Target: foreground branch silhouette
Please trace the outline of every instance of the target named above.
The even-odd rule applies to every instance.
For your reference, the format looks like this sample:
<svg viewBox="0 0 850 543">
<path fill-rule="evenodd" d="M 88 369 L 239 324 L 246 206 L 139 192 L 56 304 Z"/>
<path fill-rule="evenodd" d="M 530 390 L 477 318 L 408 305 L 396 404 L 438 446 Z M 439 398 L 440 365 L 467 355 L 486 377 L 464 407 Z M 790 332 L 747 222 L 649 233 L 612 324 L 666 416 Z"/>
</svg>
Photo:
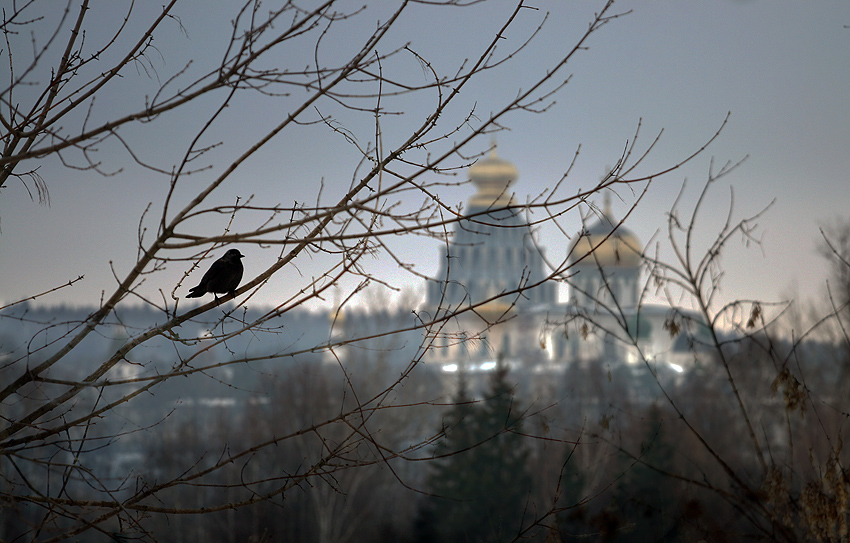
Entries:
<svg viewBox="0 0 850 543">
<path fill-rule="evenodd" d="M 288 2 L 270 9 L 248 1 L 231 15 L 232 27 L 210 54 L 163 68 L 155 58 L 180 59 L 179 48 L 160 36 L 189 24 L 177 0 L 151 11 L 132 2 L 111 34 L 99 25 L 87 0 L 68 2 L 61 14 L 36 1 L 4 14 L 5 57 L 12 68 L 0 93 L 1 189 L 18 180 L 36 201 L 49 202 L 50 187 L 63 180 L 43 177 L 41 165 L 51 161 L 95 175 L 116 175 L 126 164 L 167 183 L 140 219 L 136 260 L 114 265 L 116 286 L 90 305 L 98 309 L 81 319 L 42 323 L 27 303 L 8 304 L 4 316 L 35 332 L 3 346 L 0 442 L 0 497 L 21 521 L 0 526 L 16 540 L 52 542 L 94 536 L 158 540 L 162 526 L 201 514 L 232 521 L 231 512 L 259 504 L 272 507 L 310 488 L 321 534 L 341 542 L 351 535 L 340 519 L 362 524 L 361 512 L 334 512 L 336 489 L 368 496 L 372 487 L 391 484 L 421 492 L 422 479 L 399 468 L 428 458 L 441 433 L 430 425 L 450 398 L 420 377 L 419 368 L 448 323 L 495 300 L 516 300 L 540 282 L 568 277 L 570 262 L 553 262 L 542 281 L 532 284 L 518 277 L 516 286 L 471 304 L 442 304 L 436 311 L 361 329 L 347 321 L 344 335 L 333 331 L 357 294 L 370 285 L 392 286 L 395 271 L 426 278 L 393 252 L 398 237 L 425 236 L 448 244 L 449 231 L 462 220 L 498 227 L 491 210 L 470 217 L 444 198 L 444 190 L 460 183 L 450 175 L 482 157 L 483 139 L 502 129 L 513 115 L 545 114 L 554 94 L 564 92 L 568 64 L 604 26 L 622 15 L 606 2 L 572 46 L 490 114 L 459 98 L 483 75 L 508 68 L 510 59 L 535 38 L 535 31 L 504 51 L 507 30 L 531 15 L 542 26 L 546 19 L 521 1 L 456 69 L 443 74 L 411 44 L 397 41 L 403 18 L 420 5 L 403 1 L 389 11 L 353 8 L 332 0 L 307 9 Z M 268 204 L 248 195 L 238 172 L 283 137 L 319 126 L 357 152 L 350 164 L 351 179 L 315 183 L 314 203 Z M 501 207 L 539 217 L 531 225 L 554 224 L 604 190 L 630 186 L 642 194 L 656 177 L 674 170 L 706 149 L 650 174 L 635 173 L 655 144 L 640 152 L 636 133 L 608 176 L 586 189 L 567 188 L 563 178 L 537 199 Z M 257 260 L 240 285 L 204 290 L 228 296 L 188 307 L 182 297 L 209 260 L 235 244 L 277 256 Z M 238 419 L 194 425 L 182 417 L 198 387 L 220 386 L 251 393 Z M 289 337 L 287 318 L 308 319 L 303 308 L 345 289 L 325 337 Z M 179 160 L 172 166 L 155 162 L 144 143 L 172 115 L 178 124 L 192 111 L 191 129 L 179 133 Z M 255 99 L 271 105 L 246 142 L 233 134 L 231 111 Z M 416 331 L 419 339 L 403 366 L 390 372 L 380 366 L 397 336 Z M 333 383 L 299 382 L 290 364 L 333 366 L 343 377 Z M 318 260 L 322 272 L 285 283 L 283 294 L 270 286 L 285 273 Z M 339 51 L 327 43 L 345 36 L 352 20 L 371 22 L 359 27 L 356 47 Z M 110 454 L 132 439 L 146 445 L 144 458 Z M 563 504 L 538 509 L 523 533 L 564 509 Z M 182 400 L 162 411 L 150 402 L 176 388 Z M 96 338 L 110 338 L 109 351 L 91 355 L 84 350 Z M 142 327 L 127 316 L 140 305 L 153 316 Z M 125 78 L 140 84 L 144 93 L 124 96 L 119 84 Z M 255 383 L 235 382 L 234 367 L 258 373 Z M 379 274 L 367 263 L 374 257 L 390 264 Z M 399 116 L 402 128 L 384 129 L 390 116 Z M 377 353 L 360 362 L 353 353 L 360 349 Z M 463 9 L 461 2 L 446 2 L 438 9 Z M 50 302 L 51 289 L 30 298 Z M 404 386 L 420 389 L 400 400 Z M 509 316 L 489 317 L 492 327 Z"/>
<path fill-rule="evenodd" d="M 695 240 L 707 194 L 741 164 L 729 162 L 718 170 L 712 166 L 690 212 L 682 209 L 686 185 L 669 214 L 666 240 L 658 244 L 658 254 L 642 253 L 648 276 L 634 308 L 627 305 L 609 280 L 597 292 L 581 292 L 595 301 L 596 311 L 582 313 L 575 322 L 555 323 L 602 331 L 635 357 L 634 375 L 642 375 L 657 395 L 644 416 L 656 427 L 638 442 L 608 429 L 616 424 L 605 418 L 602 430 L 591 434 L 604 441 L 626 462 L 621 485 L 628 488 L 638 474 L 654 482 L 643 496 L 616 495 L 619 504 L 638 498 L 656 513 L 663 510 L 667 516 L 637 534 L 639 539 L 654 529 L 656 538 L 673 534 L 686 540 L 746 533 L 753 539 L 768 541 L 845 541 L 847 536 L 847 498 L 850 487 L 843 444 L 849 407 L 843 388 L 841 355 L 846 349 L 846 337 L 834 333 L 845 328 L 845 304 L 836 302 L 818 309 L 817 317 L 806 322 L 794 316 L 800 302 L 741 299 L 719 303 L 723 275 L 747 270 L 723 270 L 720 260 L 732 242 L 759 246 L 758 222 L 773 204 L 744 219 L 735 218 L 733 191 L 728 213 L 711 243 L 700 248 Z M 686 347 L 688 371 L 671 370 L 642 335 L 640 315 L 652 312 L 652 296 L 667 300 L 664 330 Z M 606 511 L 606 520 L 614 527 L 630 518 L 627 506 L 617 511 Z M 614 415 L 617 427 L 629 428 L 628 417 Z M 828 256 L 834 255 L 836 238 L 827 238 Z M 660 483 L 666 489 L 664 495 L 651 495 Z M 838 259 L 838 277 L 846 273 L 843 261 Z M 623 401 L 621 412 L 630 406 Z"/>
</svg>

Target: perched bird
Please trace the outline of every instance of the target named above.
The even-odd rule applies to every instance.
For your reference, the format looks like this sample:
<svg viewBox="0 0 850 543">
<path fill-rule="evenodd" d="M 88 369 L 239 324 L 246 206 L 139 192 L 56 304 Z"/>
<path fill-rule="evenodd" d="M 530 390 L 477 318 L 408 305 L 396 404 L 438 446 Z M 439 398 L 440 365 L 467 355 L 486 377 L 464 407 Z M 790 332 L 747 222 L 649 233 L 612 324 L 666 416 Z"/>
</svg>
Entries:
<svg viewBox="0 0 850 543">
<path fill-rule="evenodd" d="M 237 249 L 230 249 L 219 259 L 215 261 L 204 275 L 200 283 L 196 286 L 190 289 L 190 293 L 185 297 L 190 298 L 198 298 L 208 293 L 219 294 L 227 293 L 233 295 L 241 280 L 244 270 L 240 259 L 244 257 Z"/>
</svg>

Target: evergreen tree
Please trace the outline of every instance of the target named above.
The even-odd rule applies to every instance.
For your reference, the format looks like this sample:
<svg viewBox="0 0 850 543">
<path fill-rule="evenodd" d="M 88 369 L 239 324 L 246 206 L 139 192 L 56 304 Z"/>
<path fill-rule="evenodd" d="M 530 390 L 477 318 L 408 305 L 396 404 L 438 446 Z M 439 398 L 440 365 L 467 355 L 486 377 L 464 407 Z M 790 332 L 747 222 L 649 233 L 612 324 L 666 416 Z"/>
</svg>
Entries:
<svg viewBox="0 0 850 543">
<path fill-rule="evenodd" d="M 676 521 L 679 514 L 679 498 L 681 490 L 675 481 L 656 470 L 672 471 L 674 448 L 663 425 L 664 420 L 660 409 L 654 405 L 649 408 L 645 437 L 641 443 L 640 460 L 627 471 L 621 482 L 617 498 L 618 504 L 625 518 L 625 524 L 631 527 L 621 533 L 618 541 L 662 542 L 676 540 Z"/>
<path fill-rule="evenodd" d="M 436 446 L 437 455 L 450 455 L 438 461 L 428 480 L 429 490 L 432 496 L 423 506 L 427 510 L 420 512 L 420 521 L 430 518 L 437 526 L 431 532 L 419 522 L 420 543 L 432 538 L 449 543 L 493 543 L 512 540 L 521 527 L 523 510 L 530 490 L 531 479 L 527 471 L 527 449 L 519 432 L 522 425 L 522 412 L 514 399 L 513 390 L 508 380 L 508 369 L 500 362 L 493 374 L 485 400 L 475 403 L 470 402 L 464 380 L 461 385 L 454 405 L 445 418 L 445 438 Z"/>
<path fill-rule="evenodd" d="M 417 543 L 434 543 L 438 541 L 461 542 L 465 540 L 456 537 L 446 538 L 448 534 L 457 534 L 466 521 L 465 514 L 462 504 L 474 484 L 471 450 L 479 442 L 472 414 L 477 406 L 468 393 L 465 374 L 460 371 L 458 390 L 453 400 L 453 404 L 443 419 L 442 426 L 443 438 L 437 442 L 434 453 L 438 460 L 432 464 L 428 480 L 428 488 L 431 498 L 425 500 L 420 508 L 416 522 Z"/>
</svg>

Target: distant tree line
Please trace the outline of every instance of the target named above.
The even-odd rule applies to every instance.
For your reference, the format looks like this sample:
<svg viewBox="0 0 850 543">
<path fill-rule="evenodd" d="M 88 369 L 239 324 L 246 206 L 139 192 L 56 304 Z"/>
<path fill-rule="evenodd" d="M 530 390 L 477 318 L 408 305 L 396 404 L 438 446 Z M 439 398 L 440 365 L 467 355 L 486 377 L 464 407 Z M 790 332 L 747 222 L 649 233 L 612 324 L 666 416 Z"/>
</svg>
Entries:
<svg viewBox="0 0 850 543">
<path fill-rule="evenodd" d="M 354 380 L 358 390 L 368 395 L 368 382 L 378 391 L 388 368 L 384 362 L 358 360 L 345 370 L 317 359 L 304 359 L 277 374 L 259 374 L 251 388 L 254 399 L 241 406 L 195 408 L 192 416 L 162 422 L 137 434 L 121 437 L 140 453 L 131 474 L 133 485 L 154 486 L 160 481 L 183 481 L 162 493 L 172 506 L 163 511 L 156 500 L 147 501 L 146 526 L 162 542 L 219 541 L 472 543 L 476 542 L 551 541 L 733 541 L 742 537 L 760 537 L 748 512 L 728 497 L 737 490 L 682 424 L 681 415 L 699 422 L 699 437 L 710 443 L 732 473 L 743 474 L 765 494 L 750 501 L 779 499 L 769 480 L 758 480 L 758 457 L 745 447 L 746 429 L 729 404 L 732 392 L 712 357 L 668 391 L 682 414 L 671 408 L 660 394 L 647 401 L 623 393 L 634 384 L 634 368 L 602 361 L 575 362 L 557 378 L 556 398 L 524 397 L 516 383 L 525 377 L 501 363 L 485 375 L 458 374 L 452 401 L 434 404 L 446 383 L 434 378 L 426 388 L 400 389 L 384 411 L 361 412 L 362 399 L 348 398 L 346 381 Z M 736 355 L 736 374 L 754 415 L 765 422 L 786 411 L 786 402 L 776 400 L 789 383 L 767 379 L 773 361 L 754 340 L 742 343 Z M 13 541 L 41 522 L 38 507 L 8 503 L 2 526 L 4 540 Z M 824 444 L 817 431 L 802 439 L 807 424 L 788 413 L 798 454 L 816 453 Z M 77 481 L 64 482 L 77 500 L 97 502 L 98 490 Z M 247 503 L 261 496 L 252 506 L 188 515 L 179 511 L 197 511 L 209 503 Z M 278 444 L 238 456 L 264 436 L 292 436 Z M 787 443 L 772 441 L 769 445 L 774 456 L 788 456 Z M 389 460 L 378 444 L 409 452 Z M 351 428 L 373 426 L 380 437 L 349 432 Z M 117 527 L 112 536 L 134 538 L 131 526 Z M 801 347 L 797 353 L 825 357 L 831 352 Z M 599 392 L 581 397 L 570 393 L 577 386 Z M 808 385 L 829 391 L 830 384 L 813 379 Z M 764 425 L 764 435 L 779 434 L 783 429 Z M 212 470 L 214 475 L 196 483 L 196 476 Z M 776 342 L 777 352 L 790 346 Z"/>
</svg>

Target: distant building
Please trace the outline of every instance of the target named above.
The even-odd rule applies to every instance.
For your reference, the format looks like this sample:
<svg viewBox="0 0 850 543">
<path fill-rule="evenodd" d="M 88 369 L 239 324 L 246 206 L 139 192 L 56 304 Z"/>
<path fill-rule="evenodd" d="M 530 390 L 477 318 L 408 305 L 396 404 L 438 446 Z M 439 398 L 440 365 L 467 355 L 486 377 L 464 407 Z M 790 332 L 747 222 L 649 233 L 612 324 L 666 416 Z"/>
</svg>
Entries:
<svg viewBox="0 0 850 543">
<path fill-rule="evenodd" d="M 510 188 L 519 176 L 514 165 L 498 157 L 495 151 L 469 168 L 469 179 L 478 189 L 471 198 L 464 218 L 457 223 L 450 245 L 441 247 L 439 275 L 428 286 L 428 306 L 433 307 L 464 307 L 491 299 L 490 311 L 512 306 L 532 311 L 535 306 L 550 305 L 557 300 L 557 284 L 546 280 L 542 251 L 535 243 L 532 230 L 521 215 L 522 209 L 514 200 Z M 531 286 L 519 296 L 498 298 L 500 294 Z"/>
<path fill-rule="evenodd" d="M 550 281 L 544 265 L 543 251 L 535 241 L 532 229 L 522 215 L 522 208 L 514 201 L 510 186 L 518 179 L 518 171 L 514 165 L 498 156 L 495 151 L 469 168 L 469 178 L 477 189 L 464 213 L 464 217 L 456 225 L 449 245 L 441 248 L 438 276 L 428 283 L 425 312 L 435 317 L 449 313 L 455 314 L 444 325 L 434 327 L 431 349 L 426 355 L 426 362 L 442 365 L 444 372 L 464 371 L 468 372 L 487 371 L 496 367 L 497 356 L 502 356 L 510 366 L 540 362 L 551 357 L 551 353 L 541 347 L 540 332 L 551 310 L 557 306 L 558 288 L 556 281 Z"/>
<path fill-rule="evenodd" d="M 698 321 L 692 312 L 641 302 L 641 275 L 643 246 L 638 237 L 613 216 L 609 199 L 570 243 L 567 254 L 554 256 L 557 263 L 568 257 L 571 265 L 566 277 L 555 277 L 545 264 L 544 250 L 535 240 L 534 233 L 510 189 L 519 177 L 516 167 L 493 152 L 469 168 L 468 176 L 477 189 L 447 245 L 440 249 L 438 275 L 428 283 L 424 312 L 433 317 L 454 314 L 441 325 L 432 327 L 431 348 L 425 359 L 427 363 L 440 366 L 447 378 L 459 371 L 471 376 L 494 369 L 500 358 L 513 369 L 542 377 L 563 371 L 572 364 L 602 363 L 632 366 L 646 358 L 662 372 L 669 372 L 673 378 L 695 362 L 692 326 Z M 569 300 L 558 300 L 558 281 L 569 284 Z"/>
</svg>

